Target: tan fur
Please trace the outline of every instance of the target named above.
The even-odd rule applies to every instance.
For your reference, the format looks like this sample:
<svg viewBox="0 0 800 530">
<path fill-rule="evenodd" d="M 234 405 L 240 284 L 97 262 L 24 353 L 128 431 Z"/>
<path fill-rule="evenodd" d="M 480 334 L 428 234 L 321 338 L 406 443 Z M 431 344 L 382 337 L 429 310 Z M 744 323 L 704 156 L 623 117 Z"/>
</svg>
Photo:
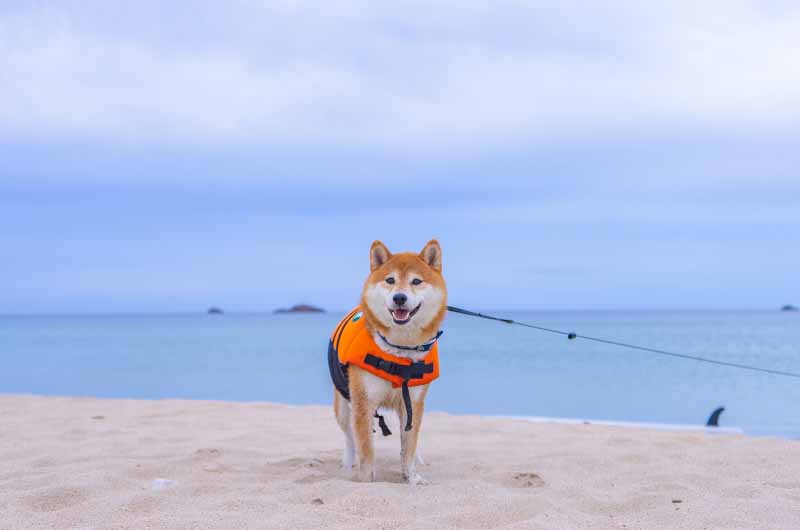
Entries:
<svg viewBox="0 0 800 530">
<path fill-rule="evenodd" d="M 362 289 L 361 306 L 367 327 L 373 335 L 378 331 L 394 344 L 412 346 L 427 342 L 439 330 L 446 311 L 447 289 L 441 270 L 441 250 L 437 240 L 430 240 L 419 254 L 408 252 L 393 254 L 379 241 L 373 242 L 370 251 L 370 273 Z M 349 368 L 349 387 L 351 399 L 349 403 L 334 390 L 334 408 L 337 420 L 346 437 L 346 446 L 343 461 L 345 466 L 355 465 L 355 479 L 362 481 L 371 481 L 375 479 L 373 436 L 374 413 L 379 407 L 394 410 L 400 417 L 401 467 L 404 478 L 413 485 L 425 482 L 415 471 L 415 459 L 428 385 L 410 387 L 413 411 L 412 430 L 405 432 L 406 415 L 400 388 L 394 389 L 390 383 L 351 364 Z M 420 309 L 407 324 L 399 325 L 394 323 L 386 306 L 381 300 L 388 300 L 396 292 L 407 293 L 412 300 L 419 300 Z M 398 350 L 389 353 L 414 358 L 413 352 Z M 423 281 L 419 286 L 412 285 L 414 277 Z M 385 282 L 389 275 L 395 280 L 391 286 Z"/>
</svg>

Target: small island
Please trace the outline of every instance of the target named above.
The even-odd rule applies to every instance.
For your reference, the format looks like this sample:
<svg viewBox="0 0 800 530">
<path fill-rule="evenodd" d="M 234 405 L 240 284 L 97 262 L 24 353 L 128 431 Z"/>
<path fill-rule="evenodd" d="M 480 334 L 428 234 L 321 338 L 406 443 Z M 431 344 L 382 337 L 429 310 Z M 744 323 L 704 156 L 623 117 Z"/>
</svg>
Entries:
<svg viewBox="0 0 800 530">
<path fill-rule="evenodd" d="M 788 312 L 795 312 L 800 311 L 800 309 L 796 306 L 789 304 L 788 305 L 784 305 L 781 309 L 781 311 Z"/>
<path fill-rule="evenodd" d="M 221 315 L 224 313 L 222 309 L 218 307 L 211 307 L 207 310 L 207 314 L 212 315 Z"/>
<path fill-rule="evenodd" d="M 294 313 L 324 313 L 325 311 L 321 308 L 306 304 L 298 304 L 288 308 L 279 308 L 274 311 L 275 314 Z"/>
</svg>

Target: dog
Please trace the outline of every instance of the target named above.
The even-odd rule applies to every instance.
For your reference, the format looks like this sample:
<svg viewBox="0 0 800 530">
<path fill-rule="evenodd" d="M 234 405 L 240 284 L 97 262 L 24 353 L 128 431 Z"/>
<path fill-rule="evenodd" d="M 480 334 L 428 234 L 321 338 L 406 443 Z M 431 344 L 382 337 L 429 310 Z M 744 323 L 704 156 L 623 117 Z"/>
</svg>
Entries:
<svg viewBox="0 0 800 530">
<path fill-rule="evenodd" d="M 370 250 L 370 272 L 364 284 L 359 306 L 348 314 L 335 329 L 329 343 L 329 366 L 334 386 L 334 410 L 337 421 L 345 436 L 343 466 L 353 471 L 354 480 L 369 482 L 375 479 L 375 458 L 373 442 L 374 417 L 380 418 L 380 426 L 385 435 L 390 432 L 377 410 L 389 409 L 396 412 L 401 422 L 401 467 L 403 479 L 410 484 L 426 483 L 416 470 L 416 456 L 425 400 L 429 384 L 439 376 L 438 349 L 437 340 L 441 334 L 440 327 L 447 309 L 447 289 L 442 273 L 442 250 L 436 239 L 428 242 L 420 253 L 407 252 L 392 254 L 381 241 L 373 241 Z"/>
</svg>

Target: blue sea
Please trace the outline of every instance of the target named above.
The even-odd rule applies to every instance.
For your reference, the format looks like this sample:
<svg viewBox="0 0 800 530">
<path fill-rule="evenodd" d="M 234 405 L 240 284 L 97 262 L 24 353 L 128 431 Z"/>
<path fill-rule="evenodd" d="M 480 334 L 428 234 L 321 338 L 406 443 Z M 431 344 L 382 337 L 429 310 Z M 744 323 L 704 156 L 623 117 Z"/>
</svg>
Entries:
<svg viewBox="0 0 800 530">
<path fill-rule="evenodd" d="M 0 392 L 124 398 L 178 398 L 320 404 L 331 403 L 332 393 L 326 361 L 328 336 L 344 312 L 323 314 L 127 315 L 89 316 L 0 316 Z M 726 406 L 719 425 L 742 428 L 746 434 L 800 438 L 800 380 L 664 357 L 581 340 L 574 340 L 529 329 L 450 313 L 440 342 L 441 378 L 431 386 L 427 409 L 462 414 L 519 415 L 600 420 L 701 425 L 716 406 Z M 520 321 L 682 353 L 800 372 L 800 314 L 776 312 L 494 312 Z"/>
</svg>

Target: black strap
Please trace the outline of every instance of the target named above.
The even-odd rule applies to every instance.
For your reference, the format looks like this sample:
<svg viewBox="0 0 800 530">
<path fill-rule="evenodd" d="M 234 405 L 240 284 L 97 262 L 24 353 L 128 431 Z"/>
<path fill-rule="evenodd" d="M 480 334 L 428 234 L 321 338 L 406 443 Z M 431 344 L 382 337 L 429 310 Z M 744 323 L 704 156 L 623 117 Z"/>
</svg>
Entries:
<svg viewBox="0 0 800 530">
<path fill-rule="evenodd" d="M 410 395 L 408 387 L 408 381 L 407 379 L 402 382 L 402 395 L 406 411 L 407 421 L 404 430 L 407 432 L 412 429 L 412 420 L 413 414 L 411 402 Z"/>
<path fill-rule="evenodd" d="M 433 373 L 434 369 L 433 363 L 425 363 L 422 361 L 417 361 L 410 364 L 402 364 L 387 360 L 368 353 L 365 357 L 364 362 L 368 365 L 378 369 L 388 374 L 399 377 L 406 381 L 414 379 L 422 379 L 426 374 Z"/>
<path fill-rule="evenodd" d="M 381 430 L 383 436 L 390 436 L 392 433 L 390 429 L 388 427 L 383 416 L 377 413 L 377 410 L 374 416 L 378 419 L 379 426 Z"/>
</svg>

